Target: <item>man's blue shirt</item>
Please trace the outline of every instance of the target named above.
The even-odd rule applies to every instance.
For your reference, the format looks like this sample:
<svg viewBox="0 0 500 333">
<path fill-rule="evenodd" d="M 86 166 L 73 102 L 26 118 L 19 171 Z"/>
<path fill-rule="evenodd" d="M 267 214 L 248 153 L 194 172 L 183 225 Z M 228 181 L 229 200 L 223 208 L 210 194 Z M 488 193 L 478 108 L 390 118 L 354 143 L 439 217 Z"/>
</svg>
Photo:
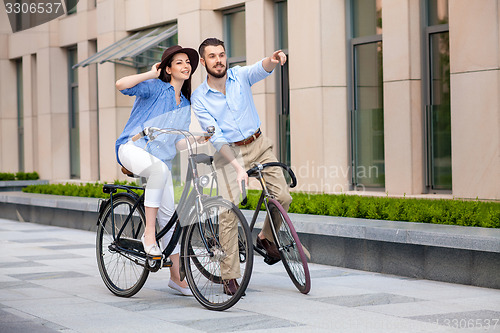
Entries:
<svg viewBox="0 0 500 333">
<path fill-rule="evenodd" d="M 261 60 L 253 65 L 244 67 L 236 66 L 227 70 L 226 89 L 226 95 L 208 86 L 207 79 L 194 91 L 191 97 L 191 101 L 194 112 L 203 130 L 210 126 L 215 126 L 215 133 L 211 140 L 218 151 L 223 144 L 240 141 L 250 136 L 259 128 L 261 124 L 254 102 L 251 89 L 252 85 L 265 78 L 271 74 L 264 69 Z"/>
<path fill-rule="evenodd" d="M 176 106 L 175 89 L 171 84 L 158 79 L 152 79 L 141 82 L 133 87 L 127 89 L 121 90 L 123 94 L 136 97 L 131 113 L 130 117 L 123 131 L 117 140 L 115 146 L 117 159 L 119 164 L 118 151 L 120 145 L 126 143 L 135 135 L 142 131 L 145 127 L 152 126 L 160 128 L 170 128 L 188 130 L 191 121 L 190 108 L 190 103 L 181 93 L 181 103 Z M 149 153 L 163 161 L 171 168 L 171 161 L 177 153 L 175 146 L 176 142 L 184 137 L 180 135 L 167 134 L 158 136 L 158 137 L 147 145 L 146 149 Z M 144 148 L 148 142 L 148 138 L 144 137 L 133 143 L 137 146 Z"/>
</svg>

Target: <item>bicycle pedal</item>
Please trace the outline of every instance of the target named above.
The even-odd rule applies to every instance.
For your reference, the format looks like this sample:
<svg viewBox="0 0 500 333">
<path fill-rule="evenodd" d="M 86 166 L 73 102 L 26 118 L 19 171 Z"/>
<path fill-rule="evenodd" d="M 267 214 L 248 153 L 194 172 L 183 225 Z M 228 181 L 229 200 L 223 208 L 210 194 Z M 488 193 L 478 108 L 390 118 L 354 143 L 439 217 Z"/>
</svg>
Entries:
<svg viewBox="0 0 500 333">
<path fill-rule="evenodd" d="M 269 265 L 273 265 L 280 261 L 281 259 L 272 258 L 272 257 L 267 256 L 264 258 L 264 262 Z"/>
<path fill-rule="evenodd" d="M 163 262 L 163 266 L 161 267 L 172 267 L 173 264 L 172 261 L 168 260 L 166 260 Z"/>
</svg>

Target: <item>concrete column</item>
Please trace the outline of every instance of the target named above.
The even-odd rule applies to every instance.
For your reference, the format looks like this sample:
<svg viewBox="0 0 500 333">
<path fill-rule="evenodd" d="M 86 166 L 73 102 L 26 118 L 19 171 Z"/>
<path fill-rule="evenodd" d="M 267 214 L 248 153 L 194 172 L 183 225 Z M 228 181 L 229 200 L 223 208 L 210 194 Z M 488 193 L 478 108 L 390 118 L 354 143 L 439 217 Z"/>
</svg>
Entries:
<svg viewBox="0 0 500 333">
<path fill-rule="evenodd" d="M 500 103 L 499 99 L 500 83 L 499 69 L 500 29 L 500 9 L 498 0 L 488 0 L 476 1 L 456 0 L 449 2 L 449 9 L 451 92 L 452 169 L 452 179 L 453 195 L 457 197 L 500 199 Z"/>
<path fill-rule="evenodd" d="M 78 69 L 79 87 L 79 121 L 80 127 L 79 131 L 80 135 L 80 166 L 81 180 L 98 180 L 98 139 L 97 122 L 98 118 L 97 113 L 97 81 L 96 64 L 88 66 Z M 78 53 L 78 62 L 85 60 L 96 52 L 94 43 L 87 41 L 79 42 L 77 47 Z"/>
<path fill-rule="evenodd" d="M 2 78 L 0 82 L 0 106 L 0 172 L 18 172 L 18 155 L 17 116 L 17 111 L 16 70 L 15 62 L 2 57 L 0 60 L 0 71 L 2 74 Z"/>
<path fill-rule="evenodd" d="M 275 32 L 273 12 L 274 14 L 274 3 L 269 1 L 261 0 L 255 0 L 253 1 L 247 1 L 245 6 L 246 52 L 246 61 L 247 65 L 251 65 L 267 56 L 271 55 L 274 50 L 274 38 Z M 261 120 L 261 129 L 263 133 L 274 141 L 274 153 L 278 154 L 277 132 L 276 95 L 275 96 L 276 84 L 276 75 L 273 75 L 255 84 L 252 89 L 255 105 Z"/>
<path fill-rule="evenodd" d="M 18 172 L 17 142 L 17 106 L 16 83 L 16 69 L 14 61 L 9 60 L 9 36 L 12 32 L 6 11 L 2 10 L 0 13 L 0 71 L 2 78 L 0 81 L 0 166 L 0 172 Z"/>
<path fill-rule="evenodd" d="M 115 141 L 121 133 L 129 117 L 133 99 L 123 95 L 115 88 L 115 83 L 118 78 L 128 75 L 136 73 L 134 69 L 121 65 L 117 65 L 109 63 L 99 64 L 98 82 L 99 110 L 99 122 L 98 126 L 99 138 L 99 161 L 100 177 L 102 181 L 113 181 L 117 179 L 127 179 L 121 173 L 116 159 L 115 148 Z M 96 10 L 97 24 L 97 42 L 98 50 L 102 50 L 113 43 L 128 35 L 125 31 L 126 21 L 125 0 L 104 0 L 99 2 Z"/>
<path fill-rule="evenodd" d="M 23 110 L 24 142 L 23 146 L 24 154 L 24 172 L 32 172 L 34 168 L 33 149 L 34 148 L 32 144 L 34 141 L 33 134 L 34 136 L 34 127 L 35 125 L 33 116 L 36 99 L 33 101 L 34 89 L 36 89 L 36 84 L 32 81 L 36 79 L 36 75 L 32 70 L 34 69 L 33 62 L 34 61 L 33 56 L 28 54 L 22 57 L 23 87 Z"/>
<path fill-rule="evenodd" d="M 206 1 L 178 1 L 179 11 L 177 20 L 178 28 L 178 41 L 181 46 L 186 47 L 190 47 L 197 50 L 202 41 L 209 37 L 223 38 L 223 33 L 222 14 L 212 9 L 212 4 Z M 200 63 L 192 78 L 192 92 L 206 79 L 206 71 Z M 194 131 L 201 131 L 199 124 L 193 112 L 192 115 L 190 129 Z"/>
<path fill-rule="evenodd" d="M 384 0 L 382 10 L 383 32 L 383 69 L 384 91 L 384 115 L 385 171 L 386 176 L 385 188 L 389 195 L 418 194 L 423 192 L 423 178 L 424 168 L 422 139 L 423 135 L 421 91 L 420 9 L 418 1 L 408 0 Z"/>
<path fill-rule="evenodd" d="M 319 0 L 309 1 L 289 0 L 288 5 L 290 72 L 290 126 L 292 141 L 291 153 L 292 165 L 298 177 L 299 184 L 297 190 L 328 193 L 349 191 L 348 126 L 347 114 L 346 61 L 345 0 Z"/>
<path fill-rule="evenodd" d="M 38 131 L 38 135 L 37 139 L 39 156 L 39 173 L 41 178 L 55 180 L 65 180 L 69 178 L 69 145 L 68 114 L 68 79 L 67 70 L 60 70 L 67 67 L 67 54 L 63 49 L 56 47 L 50 47 L 39 50 L 37 54 L 37 76 L 38 104 L 38 117 L 37 121 Z"/>
</svg>

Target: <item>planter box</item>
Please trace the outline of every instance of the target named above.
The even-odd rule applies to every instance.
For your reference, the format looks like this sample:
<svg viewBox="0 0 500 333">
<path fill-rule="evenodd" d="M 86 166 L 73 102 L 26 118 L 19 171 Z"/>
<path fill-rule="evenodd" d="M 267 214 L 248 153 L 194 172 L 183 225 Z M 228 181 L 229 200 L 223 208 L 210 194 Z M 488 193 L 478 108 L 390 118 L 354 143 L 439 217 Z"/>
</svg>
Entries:
<svg viewBox="0 0 500 333">
<path fill-rule="evenodd" d="M 0 192 L 13 191 L 20 191 L 25 187 L 31 185 L 36 185 L 49 184 L 48 180 L 16 180 L 12 181 L 0 181 Z"/>
</svg>

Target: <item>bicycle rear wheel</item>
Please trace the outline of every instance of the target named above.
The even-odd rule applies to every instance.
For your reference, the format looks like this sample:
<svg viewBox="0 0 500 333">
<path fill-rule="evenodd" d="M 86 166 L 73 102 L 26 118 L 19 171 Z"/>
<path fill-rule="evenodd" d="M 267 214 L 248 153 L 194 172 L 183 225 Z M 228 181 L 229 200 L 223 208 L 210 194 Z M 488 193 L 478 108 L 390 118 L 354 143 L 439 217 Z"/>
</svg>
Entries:
<svg viewBox="0 0 500 333">
<path fill-rule="evenodd" d="M 182 259 L 186 274 L 187 281 L 195 297 L 202 305 L 211 310 L 221 311 L 230 308 L 242 297 L 248 285 L 253 265 L 253 251 L 249 227 L 242 213 L 231 203 L 221 198 L 208 198 L 203 200 L 203 213 L 193 215 L 184 233 L 182 245 Z M 235 278 L 239 287 L 233 295 L 227 290 L 227 280 Z M 229 231 L 222 232 L 220 223 L 225 220 L 235 222 L 234 227 Z M 230 265 L 232 258 L 234 265 Z"/>
<path fill-rule="evenodd" d="M 274 199 L 269 199 L 268 205 L 269 215 L 274 226 L 280 225 L 279 229 L 276 230 L 277 235 L 276 243 L 278 247 L 283 264 L 292 281 L 300 292 L 306 294 L 310 291 L 311 285 L 309 269 L 308 268 L 307 259 L 301 243 L 293 225 L 288 215 L 281 205 Z"/>
<path fill-rule="evenodd" d="M 125 297 L 130 297 L 136 294 L 143 286 L 150 272 L 143 266 L 145 263 L 143 259 L 132 256 L 122 249 L 128 241 L 139 241 L 144 229 L 145 221 L 145 216 L 142 207 L 137 207 L 131 218 L 127 221 L 128 216 L 136 202 L 135 198 L 128 194 L 122 193 L 113 196 L 113 210 L 110 201 L 100 214 L 96 242 L 96 253 L 99 272 L 107 288 L 113 293 L 118 296 Z M 119 232 L 123 227 L 123 230 L 119 239 L 116 238 Z M 114 226 L 112 222 L 112 217 L 114 220 Z M 137 263 L 133 261 L 137 259 Z"/>
</svg>

